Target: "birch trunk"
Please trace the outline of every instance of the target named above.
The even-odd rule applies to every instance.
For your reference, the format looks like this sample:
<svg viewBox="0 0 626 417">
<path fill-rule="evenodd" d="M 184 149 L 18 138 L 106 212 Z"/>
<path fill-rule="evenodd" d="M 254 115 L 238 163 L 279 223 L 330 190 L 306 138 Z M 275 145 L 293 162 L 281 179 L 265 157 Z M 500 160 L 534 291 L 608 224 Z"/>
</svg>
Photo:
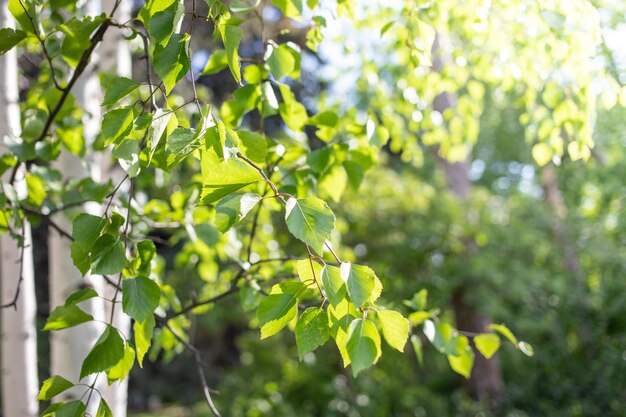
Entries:
<svg viewBox="0 0 626 417">
<path fill-rule="evenodd" d="M 106 73 L 112 73 L 132 79 L 132 66 L 131 55 L 128 42 L 124 38 L 122 30 L 108 31 L 102 42 L 99 52 L 101 59 L 99 69 Z M 127 413 L 128 393 L 128 377 L 122 381 L 117 381 L 105 388 L 103 394 L 115 417 L 126 417 Z M 100 154 L 101 159 L 97 164 L 100 170 L 100 174 L 103 181 L 112 180 L 114 184 L 119 183 L 126 174 L 117 163 L 113 163 L 110 152 L 106 151 Z M 121 305 L 117 304 L 113 319 L 113 325 L 126 335 L 130 335 L 130 317 L 122 312 Z M 116 20 L 123 22 L 127 21 L 131 18 L 132 0 L 122 0 L 117 9 L 115 16 Z M 102 9 L 108 13 L 114 6 L 116 0 L 102 0 Z M 104 297 L 110 300 L 115 296 L 115 288 L 107 285 L 104 290 Z M 112 303 L 105 303 L 105 315 L 108 320 L 111 316 Z"/>
<path fill-rule="evenodd" d="M 21 233 L 24 239 L 23 248 L 8 234 L 0 235 L 0 304 L 4 305 L 12 302 L 17 292 L 18 296 L 14 306 L 5 308 L 1 311 L 2 337 L 1 351 L 2 375 L 2 413 L 4 417 L 34 417 L 38 415 L 38 403 L 36 399 L 38 390 L 36 335 L 36 309 L 32 244 L 30 224 L 24 219 L 23 227 L 16 227 L 15 233 Z M 16 140 L 21 135 L 17 71 L 17 55 L 14 49 L 0 56 L 0 135 L 3 147 L 5 138 Z M 0 27 L 14 27 L 14 22 L 8 11 L 8 0 L 0 0 Z M 19 197 L 25 197 L 27 191 L 23 171 L 19 171 L 16 176 L 15 187 Z"/>
<path fill-rule="evenodd" d="M 104 329 L 102 321 L 106 321 L 104 299 L 96 297 L 81 303 L 81 308 L 94 317 L 95 321 L 86 323 L 76 327 L 56 332 L 51 332 L 51 374 L 60 375 L 74 382 L 79 380 L 82 362 L 89 352 Z M 82 277 L 70 258 L 70 241 L 51 230 L 49 237 L 49 264 L 50 298 L 51 306 L 62 305 L 69 294 L 81 288 L 92 287 L 100 294 L 104 294 L 103 278 L 95 276 Z M 93 53 L 91 62 L 74 86 L 73 93 L 84 112 L 83 120 L 85 145 L 89 150 L 100 129 L 101 112 L 100 108 L 101 96 L 98 77 L 96 71 L 98 59 L 97 52 Z M 82 159 L 64 149 L 55 165 L 62 172 L 64 179 L 79 178 L 90 176 L 98 182 L 100 174 L 92 154 L 87 153 Z M 79 399 L 85 391 L 85 387 L 76 387 L 61 394 L 58 399 L 64 401 Z M 80 381 L 84 384 L 91 384 L 96 381 L 95 388 L 102 391 L 106 385 L 106 378 L 91 375 Z M 96 15 L 100 13 L 100 5 L 94 1 L 85 2 L 81 11 L 86 15 Z M 71 223 L 66 213 L 59 213 L 53 219 L 66 230 L 71 230 Z M 87 204 L 84 208 L 87 212 L 96 215 L 102 215 L 99 204 Z M 92 401 L 87 410 L 90 415 L 95 415 L 97 401 Z"/>
</svg>

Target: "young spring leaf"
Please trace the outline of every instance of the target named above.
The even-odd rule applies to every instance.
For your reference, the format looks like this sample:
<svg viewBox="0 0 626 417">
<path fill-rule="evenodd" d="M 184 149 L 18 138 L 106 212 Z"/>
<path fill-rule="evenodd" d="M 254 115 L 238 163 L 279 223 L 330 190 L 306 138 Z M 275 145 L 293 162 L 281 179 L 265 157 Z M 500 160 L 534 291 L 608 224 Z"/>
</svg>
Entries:
<svg viewBox="0 0 626 417">
<path fill-rule="evenodd" d="M 123 311 L 135 320 L 139 322 L 145 321 L 154 311 L 158 307 L 161 294 L 161 291 L 157 283 L 150 279 L 145 277 L 136 277 L 122 280 L 122 301 Z"/>
<path fill-rule="evenodd" d="M 81 379 L 90 374 L 106 371 L 116 365 L 124 357 L 124 342 L 118 333 L 117 330 L 108 325 L 83 362 L 80 373 Z"/>
<path fill-rule="evenodd" d="M 373 270 L 366 266 L 352 264 L 349 262 L 343 262 L 340 267 L 341 277 L 346 284 L 348 293 L 352 301 L 357 307 L 361 307 L 367 302 L 368 302 L 373 292 L 375 285 L 375 274 Z"/>
<path fill-rule="evenodd" d="M 94 289 L 90 288 L 86 288 L 77 291 L 73 293 L 67 297 L 64 305 L 67 306 L 73 305 L 81 302 L 98 296 L 98 293 Z"/>
<path fill-rule="evenodd" d="M 105 147 L 112 143 L 118 143 L 130 133 L 133 127 L 133 121 L 134 119 L 132 107 L 127 107 L 123 108 L 115 109 L 105 113 L 102 123 L 102 130 L 101 134 L 104 141 Z"/>
<path fill-rule="evenodd" d="M 287 285 L 284 283 L 273 287 L 271 293 L 261 302 L 257 311 L 257 315 L 261 329 L 261 339 L 264 339 L 277 333 L 291 321 L 297 314 L 297 296 L 300 292 L 301 284 L 295 285 Z"/>
<path fill-rule="evenodd" d="M 228 61 L 226 51 L 222 49 L 219 49 L 212 52 L 204 68 L 201 73 L 201 75 L 207 75 L 214 74 L 229 66 L 228 65 Z"/>
<path fill-rule="evenodd" d="M 264 163 L 267 153 L 267 142 L 264 136 L 256 132 L 242 131 L 238 131 L 237 133 L 240 140 L 239 146 L 243 154 L 248 158 L 257 163 Z"/>
<path fill-rule="evenodd" d="M 154 315 L 149 315 L 147 319 L 142 322 L 135 321 L 134 326 L 133 325 L 137 360 L 141 368 L 142 366 L 144 357 L 150 348 L 155 326 L 155 320 Z"/>
<path fill-rule="evenodd" d="M 178 127 L 167 137 L 167 148 L 170 153 L 168 156 L 167 163 L 168 167 L 178 164 L 188 156 L 201 145 L 201 139 L 196 133 L 196 132 L 188 128 Z"/>
<path fill-rule="evenodd" d="M 490 359 L 497 351 L 500 346 L 500 338 L 496 334 L 490 333 L 476 335 L 473 340 L 475 345 L 477 349 L 486 359 Z"/>
<path fill-rule="evenodd" d="M 11 28 L 2 28 L 0 31 L 0 55 L 2 55 L 14 47 L 27 36 L 26 33 L 20 30 L 19 29 L 15 30 Z"/>
<path fill-rule="evenodd" d="M 241 75 L 240 60 L 238 50 L 243 32 L 239 27 L 229 24 L 219 24 L 218 29 L 223 41 L 226 54 L 227 62 L 233 76 L 238 83 L 241 84 Z"/>
<path fill-rule="evenodd" d="M 518 341 L 518 340 L 508 327 L 503 324 L 491 324 L 490 327 L 491 329 L 496 331 L 510 341 L 513 345 L 517 346 L 519 342 Z"/>
<path fill-rule="evenodd" d="M 81 400 L 69 401 L 71 402 L 64 403 L 57 408 L 56 407 L 55 416 L 58 417 L 83 417 L 85 414 L 86 406 Z"/>
<path fill-rule="evenodd" d="M 167 94 L 169 94 L 178 81 L 183 78 L 185 74 L 189 71 L 190 65 L 190 61 L 187 52 L 187 47 L 189 40 L 189 34 L 173 34 L 165 47 L 158 45 L 155 46 L 154 55 L 154 65 L 155 71 L 163 82 Z"/>
<path fill-rule="evenodd" d="M 301 282 L 309 288 L 313 290 L 318 290 L 318 286 L 321 286 L 322 274 L 323 269 L 322 265 L 309 259 L 303 259 L 296 262 L 296 268 L 297 274 Z"/>
<path fill-rule="evenodd" d="M 269 56 L 266 61 L 274 78 L 278 80 L 285 76 L 289 76 L 294 70 L 296 66 L 296 60 L 289 47 L 285 45 L 280 45 L 276 47 L 269 45 Z"/>
<path fill-rule="evenodd" d="M 245 194 L 232 194 L 220 200 L 216 206 L 215 221 L 215 225 L 221 233 L 225 233 L 227 231 L 235 224 L 244 218 L 256 205 L 261 200 L 261 196 L 255 193 L 247 193 Z"/>
<path fill-rule="evenodd" d="M 113 417 L 112 410 L 111 412 L 110 408 L 104 398 L 101 398 L 100 401 L 96 414 L 96 417 Z"/>
<path fill-rule="evenodd" d="M 60 330 L 72 327 L 93 320 L 92 316 L 86 313 L 77 306 L 73 304 L 69 305 L 59 306 L 54 309 L 48 318 L 44 327 L 43 330 Z"/>
<path fill-rule="evenodd" d="M 57 395 L 73 387 L 74 385 L 73 383 L 62 377 L 57 375 L 54 375 L 43 382 L 42 386 L 37 398 L 39 400 L 50 400 Z"/>
<path fill-rule="evenodd" d="M 140 86 L 140 84 L 131 79 L 124 77 L 114 77 L 107 82 L 108 89 L 106 87 L 104 99 L 102 103 L 103 106 L 107 106 L 112 105 L 116 103 L 121 99 L 136 89 Z"/>
<path fill-rule="evenodd" d="M 409 335 L 410 328 L 409 321 L 398 312 L 390 310 L 378 310 L 378 315 L 382 329 L 384 338 L 389 345 L 401 352 L 403 351 Z"/>
<path fill-rule="evenodd" d="M 317 254 L 321 255 L 325 241 L 330 237 L 330 234 L 334 227 L 335 217 L 333 213 L 326 203 L 322 199 L 314 198 L 299 199 L 291 198 L 287 201 L 285 218 L 287 226 L 292 235 L 310 246 Z"/>
<path fill-rule="evenodd" d="M 280 9 L 283 14 L 287 17 L 299 20 L 300 16 L 302 12 L 302 0 L 273 0 L 274 5 Z"/>
<path fill-rule="evenodd" d="M 203 202 L 207 204 L 215 202 L 236 191 L 244 187 L 259 181 L 261 178 L 258 172 L 253 167 L 240 160 L 231 158 L 219 164 L 206 172 L 203 172 L 203 188 L 201 198 Z"/>
<path fill-rule="evenodd" d="M 467 337 L 463 336 L 458 336 L 455 340 L 455 344 L 456 354 L 451 354 L 447 355 L 450 366 L 454 371 L 468 379 L 470 376 L 474 361 L 474 353 L 469 344 Z"/>
<path fill-rule="evenodd" d="M 329 338 L 328 316 L 322 308 L 311 307 L 304 311 L 298 320 L 295 331 L 300 361 L 306 353 L 309 353 L 325 343 Z"/>
<path fill-rule="evenodd" d="M 322 271 L 321 278 L 326 295 L 331 305 L 334 307 L 338 306 L 345 298 L 346 294 L 346 288 L 345 283 L 341 276 L 341 272 L 339 268 L 328 264 Z"/>
<path fill-rule="evenodd" d="M 423 366 L 423 355 L 422 342 L 419 336 L 412 334 L 410 338 L 411 343 L 417 359 L 420 366 Z"/>
<path fill-rule="evenodd" d="M 126 261 L 124 245 L 120 239 L 115 239 L 111 234 L 104 234 L 93 245 L 91 256 L 91 269 L 93 274 L 106 275 L 115 274 L 121 272 L 125 265 Z"/>
<path fill-rule="evenodd" d="M 366 319 L 355 319 L 350 325 L 347 343 L 347 351 L 351 362 L 353 373 L 355 377 L 363 370 L 376 363 L 381 354 L 381 342 L 379 334 L 374 324 L 370 321 Z"/>
<path fill-rule="evenodd" d="M 117 364 L 107 371 L 107 377 L 109 384 L 113 382 L 118 380 L 122 381 L 127 377 L 133 366 L 135 361 L 135 351 L 130 344 L 126 343 L 123 357 Z"/>
</svg>

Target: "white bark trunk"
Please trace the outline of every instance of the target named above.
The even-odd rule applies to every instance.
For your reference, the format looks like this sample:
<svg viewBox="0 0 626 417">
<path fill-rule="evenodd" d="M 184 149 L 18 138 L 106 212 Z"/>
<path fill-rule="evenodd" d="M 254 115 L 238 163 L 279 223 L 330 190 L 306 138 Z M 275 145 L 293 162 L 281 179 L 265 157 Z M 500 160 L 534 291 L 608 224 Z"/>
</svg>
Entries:
<svg viewBox="0 0 626 417">
<path fill-rule="evenodd" d="M 17 233 L 21 228 L 24 239 L 24 246 L 23 250 L 7 233 L 0 236 L 0 303 L 4 304 L 12 302 L 19 287 L 19 296 L 14 307 L 4 308 L 0 313 L 2 317 L 1 353 L 2 373 L 2 412 L 4 417 L 36 417 L 38 413 L 38 403 L 36 399 L 38 388 L 36 334 L 36 309 L 32 244 L 30 224 L 25 220 L 23 227 L 18 228 Z M 0 57 L 0 140 L 6 137 L 15 138 L 21 134 L 20 121 L 17 70 L 17 55 L 13 49 Z M 8 0 L 0 0 L 0 27 L 13 27 L 14 25 L 7 8 Z M 17 174 L 15 186 L 18 195 L 25 196 L 26 186 L 22 171 Z"/>
<path fill-rule="evenodd" d="M 106 320 L 105 313 L 105 301 L 101 298 L 93 298 L 82 303 L 80 307 L 100 322 L 90 322 L 73 328 L 51 333 L 51 372 L 55 375 L 60 375 L 74 382 L 78 382 L 83 361 L 104 329 L 102 322 Z M 49 265 L 50 299 L 52 307 L 62 305 L 69 294 L 86 286 L 94 288 L 100 295 L 104 295 L 104 286 L 102 278 L 97 276 L 82 276 L 73 263 L 70 256 L 70 241 L 52 230 L 49 239 Z M 93 53 L 91 62 L 74 87 L 73 93 L 84 112 L 83 121 L 85 142 L 88 150 L 95 139 L 100 129 L 101 112 L 100 108 L 101 96 L 96 69 L 98 59 L 97 52 Z M 100 173 L 93 154 L 88 153 L 81 159 L 63 149 L 55 167 L 62 172 L 64 179 L 79 178 L 91 175 L 94 180 L 100 180 Z M 57 400 L 64 401 L 81 398 L 85 390 L 83 386 L 61 393 Z M 95 1 L 84 2 L 81 15 L 95 15 L 100 14 L 100 5 Z M 59 213 L 54 220 L 67 230 L 71 230 L 71 223 L 64 213 Z M 100 205 L 96 204 L 87 204 L 83 209 L 95 215 L 101 215 Z M 106 385 L 106 378 L 99 376 L 94 387 L 102 392 Z M 91 401 L 86 411 L 91 415 L 96 415 L 97 401 Z M 85 384 L 92 384 L 97 375 L 92 375 L 80 381 Z"/>
<path fill-rule="evenodd" d="M 117 75 L 132 78 L 132 64 L 129 46 L 121 30 L 108 31 L 103 40 L 99 52 L 101 57 L 100 66 L 100 71 L 113 73 Z M 128 393 L 128 377 L 122 381 L 118 381 L 105 388 L 103 394 L 115 417 L 126 417 L 127 413 Z M 101 172 L 102 180 L 106 181 L 110 179 L 116 184 L 126 175 L 120 168 L 118 164 L 113 162 L 109 152 L 104 152 L 99 155 L 102 159 L 98 163 Z M 113 325 L 125 335 L 130 336 L 130 317 L 123 313 L 120 305 L 118 304 L 115 311 Z M 132 0 L 122 0 L 115 13 L 115 20 L 125 22 L 131 18 Z M 114 6 L 115 0 L 102 0 L 102 9 L 109 14 Z M 104 297 L 110 300 L 115 296 L 115 289 L 111 286 L 105 287 Z M 112 303 L 105 303 L 105 314 L 108 320 L 111 314 Z"/>
</svg>

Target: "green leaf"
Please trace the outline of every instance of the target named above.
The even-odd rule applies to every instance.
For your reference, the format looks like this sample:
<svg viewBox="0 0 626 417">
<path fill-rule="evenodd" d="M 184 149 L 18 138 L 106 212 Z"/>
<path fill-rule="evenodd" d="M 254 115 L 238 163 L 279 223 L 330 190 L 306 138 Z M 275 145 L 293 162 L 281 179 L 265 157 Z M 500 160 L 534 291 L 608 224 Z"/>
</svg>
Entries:
<svg viewBox="0 0 626 417">
<path fill-rule="evenodd" d="M 72 235 L 74 242 L 83 245 L 90 248 L 100 235 L 107 222 L 105 218 L 98 216 L 91 215 L 86 213 L 80 213 L 74 220 L 72 224 Z"/>
<path fill-rule="evenodd" d="M 59 330 L 69 328 L 93 320 L 92 316 L 86 313 L 76 305 L 70 305 L 68 306 L 58 306 L 52 311 L 43 329 L 44 330 Z"/>
<path fill-rule="evenodd" d="M 289 76 L 296 69 L 296 60 L 289 47 L 283 44 L 276 47 L 269 45 L 270 50 L 270 54 L 266 61 L 273 76 L 278 80 L 285 76 Z"/>
<path fill-rule="evenodd" d="M 342 281 L 346 282 L 348 295 L 349 295 L 352 301 L 357 307 L 361 307 L 367 302 L 368 302 L 373 292 L 375 285 L 375 274 L 373 270 L 366 266 L 352 264 L 349 262 L 342 263 L 340 268 Z"/>
<path fill-rule="evenodd" d="M 26 172 L 25 178 L 27 189 L 28 200 L 32 205 L 37 206 L 41 206 L 43 203 L 47 195 L 45 182 L 38 176 Z"/>
<path fill-rule="evenodd" d="M 417 311 L 424 310 L 426 307 L 428 295 L 428 291 L 426 289 L 422 289 L 414 294 L 411 300 L 405 300 L 403 303 L 412 309 Z"/>
<path fill-rule="evenodd" d="M 68 296 L 65 301 L 65 306 L 74 305 L 81 302 L 98 296 L 98 293 L 94 289 L 90 288 L 86 288 L 77 291 Z"/>
<path fill-rule="evenodd" d="M 28 17 L 28 13 L 32 16 L 35 11 L 35 6 L 34 2 L 25 2 L 18 0 L 8 0 L 8 8 L 11 14 L 19 24 L 24 31 L 29 33 L 33 33 L 33 27 Z M 24 8 L 24 4 L 26 7 Z"/>
<path fill-rule="evenodd" d="M 257 311 L 257 315 L 261 329 L 261 339 L 264 339 L 277 333 L 297 316 L 297 296 L 300 292 L 301 283 L 297 283 L 300 287 L 295 286 L 276 285 L 272 288 L 272 292 L 261 302 Z"/>
<path fill-rule="evenodd" d="M 165 47 L 158 45 L 155 46 L 154 55 L 154 65 L 155 71 L 163 82 L 167 94 L 169 94 L 178 81 L 183 78 L 190 68 L 190 62 L 187 53 L 187 49 L 189 38 L 189 34 L 173 34 Z"/>
<path fill-rule="evenodd" d="M 113 417 L 112 410 L 111 412 L 110 408 L 104 398 L 101 398 L 100 401 L 96 414 L 96 417 Z"/>
<path fill-rule="evenodd" d="M 161 10 L 163 11 L 156 12 L 150 19 L 148 23 L 148 31 L 153 40 L 155 45 L 164 46 L 169 40 L 174 31 L 175 26 L 176 12 L 173 10 Z"/>
<path fill-rule="evenodd" d="M 287 201 L 285 218 L 287 226 L 292 235 L 307 244 L 319 255 L 321 255 L 325 241 L 330 237 L 330 234 L 334 227 L 335 217 L 333 213 L 326 203 L 322 199 L 314 198 L 299 199 L 291 198 Z"/>
<path fill-rule="evenodd" d="M 395 20 L 391 20 L 384 25 L 383 26 L 380 31 L 380 36 L 382 37 L 396 22 Z"/>
<path fill-rule="evenodd" d="M 2 28 L 0 31 L 0 55 L 2 55 L 14 47 L 28 35 L 19 29 L 15 30 L 10 28 Z"/>
<path fill-rule="evenodd" d="M 123 311 L 137 321 L 142 322 L 148 318 L 154 311 L 158 307 L 161 294 L 161 291 L 157 283 L 150 279 L 145 277 L 124 279 L 122 282 L 122 301 Z"/>
<path fill-rule="evenodd" d="M 133 366 L 135 361 L 135 351 L 132 346 L 127 343 L 124 349 L 124 355 L 122 359 L 113 367 L 107 371 L 107 377 L 109 384 L 117 380 L 122 381 L 127 377 Z"/>
<path fill-rule="evenodd" d="M 169 123 L 174 114 L 173 112 L 166 112 L 159 108 L 156 110 L 152 119 L 148 134 L 148 138 L 150 145 L 150 149 L 149 162 L 154 155 L 162 137 L 165 133 L 167 129 Z"/>
<path fill-rule="evenodd" d="M 301 282 L 309 288 L 314 290 L 318 290 L 318 286 L 321 286 L 323 268 L 321 264 L 310 259 L 303 259 L 296 262 L 296 270 L 299 278 Z"/>
<path fill-rule="evenodd" d="M 133 127 L 134 116 L 132 107 L 125 107 L 123 108 L 115 109 L 108 112 L 104 115 L 102 123 L 102 130 L 101 134 L 104 141 L 104 145 L 107 146 L 113 143 L 118 143 L 130 133 Z"/>
<path fill-rule="evenodd" d="M 541 142 L 534 145 L 532 149 L 532 154 L 533 158 L 537 164 L 541 167 L 545 165 L 551 161 L 555 153 L 551 146 L 546 143 Z"/>
<path fill-rule="evenodd" d="M 78 64 L 83 54 L 91 46 L 91 35 L 105 19 L 106 16 L 103 14 L 95 17 L 89 16 L 82 19 L 73 18 L 58 27 L 65 35 L 61 45 L 61 56 L 70 66 L 75 68 Z"/>
<path fill-rule="evenodd" d="M 283 100 L 278 107 L 280 115 L 289 129 L 298 132 L 302 130 L 308 119 L 306 108 L 301 103 L 297 101 L 295 96 L 288 85 L 279 84 L 279 89 L 282 96 Z"/>
<path fill-rule="evenodd" d="M 142 366 L 144 357 L 150 348 L 155 326 L 155 320 L 154 315 L 150 315 L 147 319 L 142 322 L 135 321 L 133 328 L 134 329 L 135 345 L 138 363 L 141 368 Z"/>
<path fill-rule="evenodd" d="M 334 307 L 338 306 L 345 298 L 346 294 L 346 288 L 345 283 L 341 276 L 340 268 L 330 265 L 328 265 L 323 268 L 321 276 L 323 286 L 327 297 L 331 305 Z"/>
<path fill-rule="evenodd" d="M 404 352 L 404 347 L 408 339 L 410 328 L 409 321 L 398 312 L 390 310 L 379 310 L 378 313 L 383 333 L 383 337 L 390 346 L 401 352 Z"/>
<path fill-rule="evenodd" d="M 168 135 L 167 144 L 167 148 L 170 153 L 167 160 L 168 167 L 178 164 L 194 151 L 201 146 L 201 139 L 196 132 L 188 128 L 178 127 L 172 133 Z"/>
<path fill-rule="evenodd" d="M 267 153 L 267 142 L 264 136 L 256 132 L 242 131 L 238 131 L 237 133 L 240 140 L 239 146 L 242 153 L 248 158 L 257 163 L 264 163 Z"/>
<path fill-rule="evenodd" d="M 328 318 L 325 312 L 322 308 L 311 307 L 304 311 L 298 320 L 295 331 L 300 361 L 306 353 L 309 353 L 325 343 L 329 338 L 329 333 Z"/>
<path fill-rule="evenodd" d="M 231 158 L 213 167 L 207 172 L 203 172 L 203 187 L 201 199 L 206 204 L 213 203 L 242 188 L 261 180 L 259 173 L 249 165 L 241 160 Z"/>
<path fill-rule="evenodd" d="M 299 20 L 300 16 L 302 13 L 302 0 L 272 0 L 275 6 L 279 8 L 283 14 L 287 17 Z"/>
<path fill-rule="evenodd" d="M 95 344 L 83 362 L 80 373 L 80 379 L 84 378 L 85 376 L 100 372 L 106 371 L 116 365 L 124 356 L 124 342 L 116 330 L 112 326 L 107 326 L 105 330 Z"/>
<path fill-rule="evenodd" d="M 429 340 L 433 345 L 436 348 L 442 353 L 456 356 L 457 352 L 456 342 L 457 344 L 457 336 L 456 331 L 450 324 L 443 322 L 439 322 L 435 323 L 431 320 L 426 320 L 424 323 L 424 333 Z"/>
<path fill-rule="evenodd" d="M 42 386 L 37 398 L 39 400 L 50 400 L 57 395 L 73 387 L 75 384 L 60 376 L 56 375 L 47 379 L 43 382 Z"/>
<path fill-rule="evenodd" d="M 142 275 L 149 276 L 151 269 L 151 263 L 156 255 L 156 248 L 154 244 L 151 240 L 143 240 L 137 243 L 137 255 L 140 262 L 136 272 Z"/>
<path fill-rule="evenodd" d="M 423 355 L 422 342 L 419 336 L 412 334 L 410 338 L 411 343 L 417 359 L 420 366 L 423 366 Z"/>
<path fill-rule="evenodd" d="M 534 350 L 531 344 L 522 341 L 518 343 L 518 347 L 522 352 L 524 354 L 529 357 L 532 357 L 534 354 Z"/>
<path fill-rule="evenodd" d="M 228 24 L 220 24 L 218 29 L 223 41 L 226 53 L 227 62 L 231 72 L 237 83 L 241 84 L 241 75 L 240 60 L 238 50 L 243 31 L 239 27 Z"/>
<path fill-rule="evenodd" d="M 324 196 L 329 196 L 334 202 L 339 202 L 346 188 L 348 181 L 348 176 L 346 171 L 341 165 L 333 165 L 330 170 L 325 173 L 319 181 L 318 186 L 320 193 Z"/>
<path fill-rule="evenodd" d="M 457 355 L 447 355 L 450 366 L 454 371 L 468 379 L 470 378 L 472 368 L 474 361 L 474 353 L 468 342 L 467 337 L 463 336 L 458 336 L 456 339 L 456 349 Z"/>
<path fill-rule="evenodd" d="M 347 343 L 347 351 L 351 362 L 353 373 L 355 377 L 363 370 L 376 363 L 381 354 L 381 340 L 375 325 L 370 321 L 366 319 L 355 319 L 350 325 Z"/>
<path fill-rule="evenodd" d="M 124 77 L 115 77 L 107 81 L 108 88 L 106 89 L 104 99 L 102 103 L 103 106 L 107 106 L 112 105 L 116 103 L 121 99 L 136 89 L 140 86 L 140 84 L 131 79 Z"/>
<path fill-rule="evenodd" d="M 261 196 L 255 193 L 247 193 L 245 194 L 232 194 L 220 200 L 216 206 L 215 220 L 215 224 L 219 231 L 223 233 L 230 229 L 235 224 L 245 217 L 256 205 L 261 200 Z"/>
<path fill-rule="evenodd" d="M 57 408 L 55 413 L 55 417 L 84 417 L 86 410 L 86 406 L 82 401 L 76 400 L 65 403 L 61 405 Z"/>
<path fill-rule="evenodd" d="M 519 343 L 517 339 L 511 331 L 503 324 L 492 324 L 488 327 L 493 330 L 497 331 L 499 333 L 511 342 L 513 345 L 518 346 L 518 342 Z"/>
<path fill-rule="evenodd" d="M 312 117 L 307 120 L 307 125 L 310 125 L 322 127 L 335 127 L 337 124 L 339 119 L 337 115 L 334 111 L 325 111 L 319 113 Z"/>
<path fill-rule="evenodd" d="M 214 50 L 201 73 L 201 75 L 208 75 L 216 73 L 227 67 L 228 67 L 228 60 L 226 51 L 222 49 Z"/>
<path fill-rule="evenodd" d="M 495 334 L 489 333 L 476 335 L 473 340 L 476 347 L 479 352 L 487 359 L 489 359 L 496 353 L 500 346 L 500 338 Z"/>
<path fill-rule="evenodd" d="M 99 238 L 93 245 L 91 257 L 91 270 L 93 274 L 104 275 L 109 275 L 121 272 L 126 264 L 125 250 L 124 245 L 120 239 L 115 239 L 111 234 L 105 234 Z"/>
</svg>

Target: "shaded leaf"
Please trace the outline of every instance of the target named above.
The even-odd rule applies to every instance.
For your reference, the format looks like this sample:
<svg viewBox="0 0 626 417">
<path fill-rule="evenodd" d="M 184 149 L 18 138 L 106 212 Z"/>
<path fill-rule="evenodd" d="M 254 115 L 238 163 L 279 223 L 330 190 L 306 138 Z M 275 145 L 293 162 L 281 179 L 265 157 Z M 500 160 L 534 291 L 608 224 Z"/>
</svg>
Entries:
<svg viewBox="0 0 626 417">
<path fill-rule="evenodd" d="M 106 371 L 116 365 L 124 357 L 124 342 L 116 330 L 108 325 L 83 362 L 80 373 L 81 379 L 90 374 Z"/>
<path fill-rule="evenodd" d="M 123 311 L 137 321 L 142 322 L 146 320 L 154 311 L 158 307 L 161 294 L 161 291 L 157 283 L 150 279 L 145 277 L 124 279 L 122 282 L 122 301 Z"/>
</svg>

